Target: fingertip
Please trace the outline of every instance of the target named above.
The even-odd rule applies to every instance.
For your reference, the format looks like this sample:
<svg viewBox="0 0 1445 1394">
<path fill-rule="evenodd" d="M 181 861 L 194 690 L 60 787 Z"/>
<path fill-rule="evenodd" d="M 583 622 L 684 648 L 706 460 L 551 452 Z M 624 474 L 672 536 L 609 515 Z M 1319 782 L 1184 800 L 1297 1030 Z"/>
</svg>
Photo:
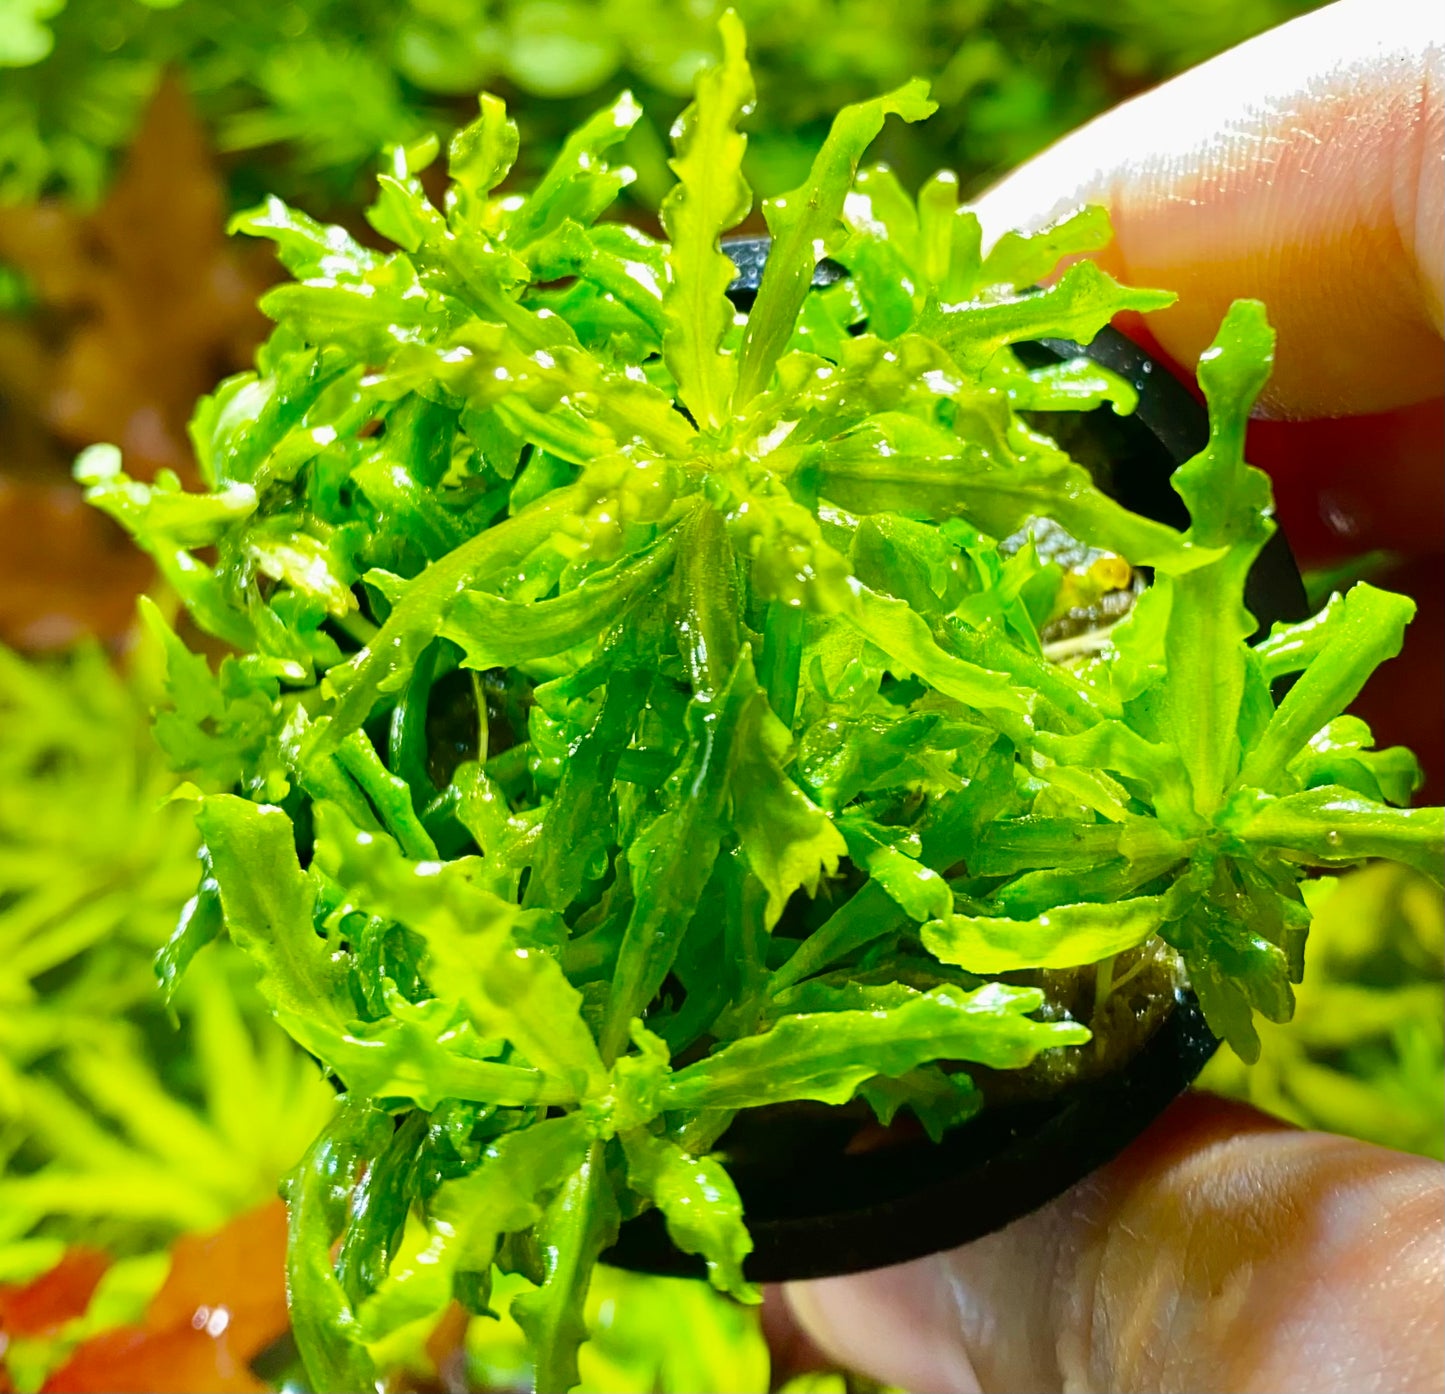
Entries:
<svg viewBox="0 0 1445 1394">
<path fill-rule="evenodd" d="M 1231 300 L 1245 296 L 1264 300 L 1279 336 L 1274 376 L 1260 402 L 1263 413 L 1292 420 L 1388 410 L 1440 396 L 1445 370 L 1439 303 L 1445 248 L 1438 132 L 1442 119 L 1442 44 L 1418 5 L 1345 1 L 1271 31 L 1102 116 L 1002 181 L 975 205 L 990 239 L 1010 226 L 1035 227 L 1082 203 L 1102 203 L 1112 214 L 1116 239 L 1103 259 L 1123 280 L 1177 291 L 1177 304 L 1150 317 L 1151 327 L 1166 352 L 1190 365 L 1210 341 Z"/>
</svg>

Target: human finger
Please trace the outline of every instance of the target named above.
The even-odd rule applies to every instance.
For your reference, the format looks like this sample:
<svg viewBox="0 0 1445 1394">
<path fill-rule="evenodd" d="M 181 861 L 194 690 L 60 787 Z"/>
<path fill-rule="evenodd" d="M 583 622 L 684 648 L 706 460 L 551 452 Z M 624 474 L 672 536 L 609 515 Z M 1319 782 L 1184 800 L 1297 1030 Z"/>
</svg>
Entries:
<svg viewBox="0 0 1445 1394">
<path fill-rule="evenodd" d="M 1036 227 L 1083 203 L 1103 203 L 1112 213 L 1116 238 L 1100 259 L 1129 282 L 1178 291 L 1177 304 L 1149 318 L 1150 329 L 1174 362 L 1190 365 L 1208 344 L 1232 298 L 1262 298 L 1280 335 L 1274 375 L 1260 402 L 1262 413 L 1296 419 L 1379 412 L 1440 396 L 1445 372 L 1442 320 L 1445 238 L 1445 8 L 1412 0 L 1344 0 L 1266 33 L 1096 119 L 1005 179 L 975 205 L 990 238 L 1011 227 Z"/>
</svg>

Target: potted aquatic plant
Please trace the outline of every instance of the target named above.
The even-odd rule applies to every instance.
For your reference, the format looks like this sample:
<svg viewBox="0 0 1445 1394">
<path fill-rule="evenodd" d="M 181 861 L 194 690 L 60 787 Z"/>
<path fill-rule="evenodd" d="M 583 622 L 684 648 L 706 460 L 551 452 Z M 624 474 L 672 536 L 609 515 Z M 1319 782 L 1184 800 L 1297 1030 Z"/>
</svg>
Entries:
<svg viewBox="0 0 1445 1394">
<path fill-rule="evenodd" d="M 203 879 L 159 965 L 166 986 L 222 931 L 252 959 L 275 1019 L 335 1078 L 340 1106 L 288 1183 L 291 1320 L 310 1384 L 319 1391 L 372 1387 L 371 1347 L 457 1303 L 481 1315 L 502 1272 L 545 1391 L 573 1385 L 592 1267 L 636 1226 L 659 1222 L 720 1290 L 753 1300 L 752 1237 L 733 1171 L 758 1140 L 832 1132 L 840 1155 L 882 1156 L 987 1131 L 990 1116 L 1128 1074 L 1166 1024 L 1192 1012 L 1245 1059 L 1259 1048 L 1253 1017 L 1288 1018 L 1310 917 L 1298 883 L 1319 870 L 1385 856 L 1440 875 L 1442 811 L 1406 808 L 1419 772 L 1343 712 L 1374 667 L 1397 651 L 1411 602 L 1363 584 L 1257 640 L 1244 586 L 1273 531 L 1269 482 L 1242 457 L 1247 413 L 1270 368 L 1273 337 L 1258 303 L 1236 304 L 1200 365 L 1210 429 L 1172 478 L 1185 526 L 1127 508 L 1102 465 L 1066 454 L 1071 414 L 1134 409 L 1136 385 L 1080 351 L 1120 313 L 1164 306 L 1168 294 L 1123 287 L 1085 259 L 1109 234 L 1097 210 L 981 251 L 979 227 L 946 174 L 909 196 L 887 170 L 859 165 L 886 120 L 922 121 L 933 108 L 922 82 L 841 111 L 802 186 L 763 205 L 771 243 L 747 295 L 721 239 L 750 213 L 739 125 L 754 101 L 740 23 L 725 18 L 722 55 L 678 124 L 661 240 L 602 217 L 631 177 L 608 156 L 640 114 L 626 94 L 578 128 L 534 188 L 508 185 L 518 132 L 496 97 L 451 141 L 444 205 L 430 202 L 418 175 L 440 154 L 436 140 L 394 150 L 368 217 L 387 253 L 270 199 L 235 225 L 273 240 L 292 280 L 261 301 L 276 328 L 248 372 L 200 403 L 192 429 L 206 489 L 128 479 L 114 448 L 92 447 L 76 466 L 93 502 L 127 526 L 201 630 L 229 650 L 216 667 L 146 607 L 169 658 L 169 688 L 155 730 L 197 804 Z"/>
</svg>

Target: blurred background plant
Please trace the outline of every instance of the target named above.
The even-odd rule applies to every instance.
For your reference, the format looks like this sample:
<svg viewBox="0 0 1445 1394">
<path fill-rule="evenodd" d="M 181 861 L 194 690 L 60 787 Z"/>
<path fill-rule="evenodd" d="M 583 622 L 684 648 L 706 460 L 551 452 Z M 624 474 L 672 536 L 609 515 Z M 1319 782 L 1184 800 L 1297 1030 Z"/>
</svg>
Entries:
<svg viewBox="0 0 1445 1394">
<path fill-rule="evenodd" d="M 714 48 L 719 0 L 287 0 L 264 6 L 236 0 L 12 0 L 0 28 L 0 63 L 11 67 L 0 104 L 0 200 L 25 201 L 59 191 L 87 205 L 100 199 L 115 156 L 135 132 L 146 100 L 167 66 L 183 73 L 220 151 L 242 156 L 231 167 L 245 197 L 304 185 L 313 205 L 324 191 L 344 200 L 382 145 L 456 123 L 482 87 L 522 99 L 523 149 L 548 159 L 561 135 L 620 86 L 633 86 L 650 114 L 650 130 L 639 144 L 640 196 L 651 207 L 660 193 L 662 138 Z M 944 113 L 925 132 L 902 137 L 887 154 L 911 182 L 944 164 L 978 175 L 1007 167 L 1126 93 L 1311 7 L 1311 0 L 927 0 L 892 8 L 884 25 L 872 0 L 734 0 L 750 34 L 766 127 L 754 133 L 749 178 L 764 189 L 796 182 L 832 111 L 917 75 L 930 77 Z"/>
<path fill-rule="evenodd" d="M 0 647 L 0 1050 L 0 1384 L 35 1389 L 87 1336 L 140 1318 L 172 1273 L 171 1246 L 185 1235 L 204 1235 L 275 1198 L 277 1177 L 300 1156 L 329 1113 L 334 1096 L 317 1069 L 271 1021 L 239 953 L 224 944 L 195 966 L 168 1012 L 158 991 L 153 963 L 197 881 L 197 836 L 187 808 L 165 801 L 175 781 L 148 732 L 153 668 L 143 648 L 122 672 L 93 641 L 40 663 Z M 279 1265 L 284 1227 L 272 1217 L 260 1225 L 261 1249 Z M 53 1275 L 25 1300 L 16 1294 L 42 1273 Z M 188 1331 L 195 1304 L 180 1314 Z M 284 1322 L 283 1299 L 270 1305 Z"/>
<path fill-rule="evenodd" d="M 1375 863 L 1341 878 L 1315 882 L 1306 897 L 1314 912 L 1303 984 L 1296 989 L 1296 1014 L 1288 1027 L 1265 1024 L 1261 1059 L 1251 1068 L 1222 1050 L 1201 1075 L 1200 1086 L 1236 1097 L 1300 1126 L 1339 1133 L 1426 1156 L 1445 1158 L 1445 935 L 1445 895 L 1425 878 L 1407 868 Z"/>
<path fill-rule="evenodd" d="M 210 1229 L 272 1195 L 278 1170 L 296 1160 L 330 1109 L 330 1089 L 267 1016 L 229 945 L 203 962 L 168 1016 L 151 963 L 195 887 L 197 836 L 185 806 L 164 801 L 174 781 L 150 738 L 142 683 L 121 675 L 97 647 L 85 644 L 61 660 L 39 665 L 0 649 L 0 1004 L 0 1276 L 13 1277 L 54 1262 L 67 1243 L 82 1241 L 118 1253 L 163 1247 L 183 1231 Z"/>
</svg>

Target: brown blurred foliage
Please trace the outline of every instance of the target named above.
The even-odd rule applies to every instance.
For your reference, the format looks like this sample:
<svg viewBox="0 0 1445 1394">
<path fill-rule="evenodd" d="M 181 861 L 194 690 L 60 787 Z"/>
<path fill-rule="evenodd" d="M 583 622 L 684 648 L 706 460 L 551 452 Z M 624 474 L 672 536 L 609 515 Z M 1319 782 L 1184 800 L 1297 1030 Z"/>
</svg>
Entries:
<svg viewBox="0 0 1445 1394">
<path fill-rule="evenodd" d="M 118 177 L 100 207 L 84 215 L 57 201 L 0 209 L 0 258 L 25 275 L 36 302 L 22 312 L 0 317 L 0 640 L 25 647 L 50 647 L 90 631 L 112 639 L 126 628 L 149 569 L 108 521 L 91 515 L 68 480 L 70 460 L 80 447 L 101 440 L 120 445 L 131 473 L 147 479 L 163 468 L 195 476 L 186 429 L 196 398 L 245 364 L 267 327 L 254 302 L 277 272 L 267 251 L 227 239 L 225 187 L 205 132 L 180 82 L 169 77 L 158 88 Z"/>
</svg>

